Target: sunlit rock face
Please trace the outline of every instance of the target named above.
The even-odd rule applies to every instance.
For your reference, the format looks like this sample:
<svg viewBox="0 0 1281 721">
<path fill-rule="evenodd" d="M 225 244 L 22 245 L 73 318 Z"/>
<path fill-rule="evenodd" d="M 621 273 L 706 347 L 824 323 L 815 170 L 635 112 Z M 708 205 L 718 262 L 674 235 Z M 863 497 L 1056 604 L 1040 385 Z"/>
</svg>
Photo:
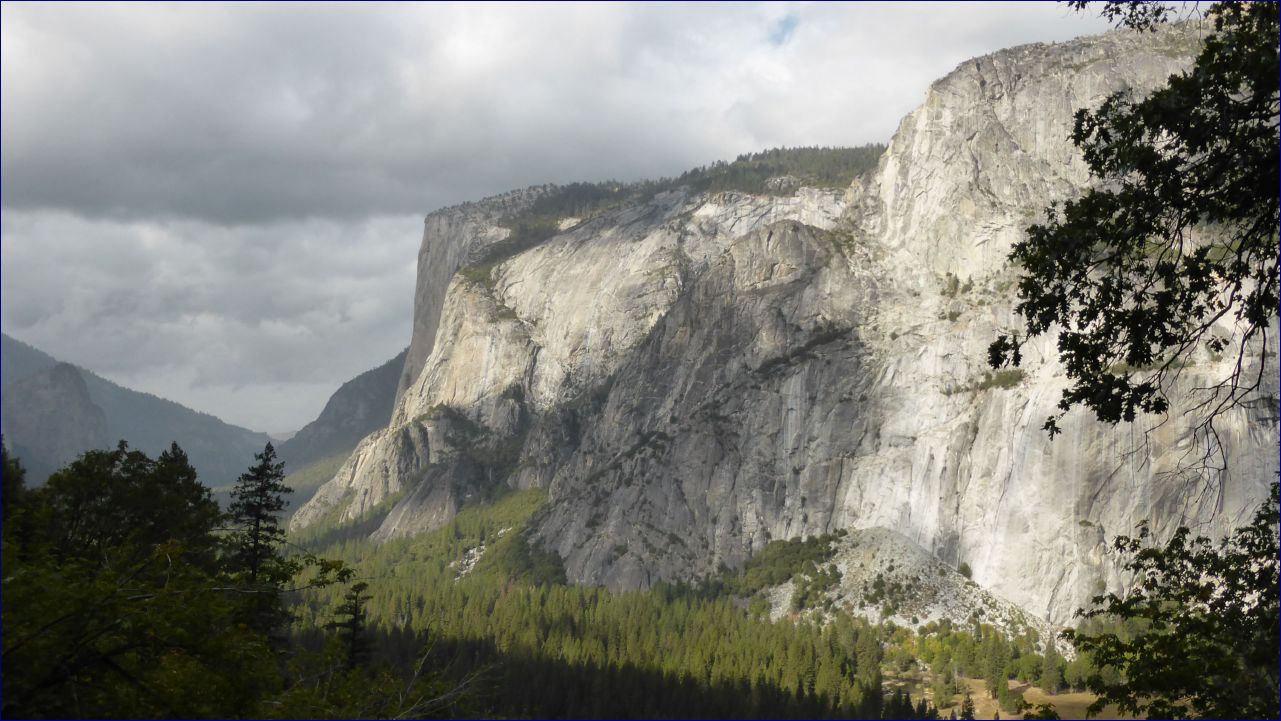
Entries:
<svg viewBox="0 0 1281 721">
<path fill-rule="evenodd" d="M 891 529 L 949 564 L 968 563 L 977 582 L 1035 614 L 1062 623 L 1093 593 L 1123 583 L 1106 541 L 1148 518 L 1160 534 L 1184 523 L 1218 534 L 1248 518 L 1277 471 L 1276 372 L 1265 373 L 1264 401 L 1220 417 L 1216 450 L 1231 472 L 1186 472 L 1202 448 L 1178 409 L 1164 422 L 1109 427 L 1076 410 L 1052 442 L 1041 429 L 1065 386 L 1050 341 L 1027 348 L 1024 373 L 986 376 L 986 347 L 1000 329 L 1013 326 L 1014 271 L 1005 255 L 1048 203 L 1080 193 L 1088 176 L 1068 138 L 1074 109 L 1096 105 L 1114 91 L 1151 89 L 1189 63 L 1198 43 L 1196 28 L 1176 26 L 1155 34 L 1114 33 L 1056 45 L 1029 45 L 969 61 L 931 87 L 922 106 L 904 119 L 876 171 L 842 193 L 799 187 L 782 196 L 672 191 L 586 219 L 566 218 L 553 238 L 497 265 L 488 281 L 455 272 L 506 235 L 498 220 L 533 201 L 536 188 L 429 215 L 420 255 L 414 334 L 391 424 L 365 439 L 334 479 L 292 518 L 291 526 L 378 517 L 378 539 L 419 532 L 446 522 L 462 504 L 490 496 L 505 486 L 547 488 L 551 502 L 537 518 L 533 539 L 563 556 L 570 580 L 624 589 L 736 567 L 770 540 L 861 527 Z M 1192 388 L 1222 376 L 1232 360 L 1197 356 L 1179 380 L 1176 407 L 1196 402 Z"/>
</svg>

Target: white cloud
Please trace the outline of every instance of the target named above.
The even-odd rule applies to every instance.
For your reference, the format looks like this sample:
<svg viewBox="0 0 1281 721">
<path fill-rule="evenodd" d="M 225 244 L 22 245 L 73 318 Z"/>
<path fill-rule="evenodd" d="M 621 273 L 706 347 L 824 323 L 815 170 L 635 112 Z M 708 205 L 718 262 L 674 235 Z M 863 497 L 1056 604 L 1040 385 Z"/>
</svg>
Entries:
<svg viewBox="0 0 1281 721">
<path fill-rule="evenodd" d="M 884 142 L 933 81 L 969 57 L 1023 42 L 1058 40 L 1105 28 L 1100 21 L 1051 4 L 783 3 L 741 4 L 171 4 L 21 4 L 0 8 L 3 217 L 3 326 L 22 340 L 111 377 L 252 427 L 279 431 L 308 421 L 340 382 L 391 357 L 408 343 L 415 255 L 423 214 L 442 206 L 534 183 L 654 177 L 771 146 Z"/>
<path fill-rule="evenodd" d="M 227 228 L 199 221 L 153 220 L 146 221 L 90 220 L 64 212 L 7 211 L 3 220 L 2 302 L 5 331 L 57 357 L 81 365 L 129 387 L 174 399 L 243 426 L 272 431 L 296 428 L 316 415 L 337 384 L 395 355 L 408 343 L 417 241 L 422 229 L 420 216 L 381 216 L 356 221 L 306 220 Z"/>
</svg>

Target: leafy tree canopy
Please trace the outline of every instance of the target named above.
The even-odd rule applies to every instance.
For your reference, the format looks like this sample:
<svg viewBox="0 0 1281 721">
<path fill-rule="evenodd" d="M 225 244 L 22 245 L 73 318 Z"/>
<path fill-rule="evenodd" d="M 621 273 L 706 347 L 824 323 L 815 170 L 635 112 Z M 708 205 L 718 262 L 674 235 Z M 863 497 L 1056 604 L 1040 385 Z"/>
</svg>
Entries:
<svg viewBox="0 0 1281 721">
<path fill-rule="evenodd" d="M 1153 545 L 1149 528 L 1141 523 L 1138 538 L 1118 537 L 1114 548 L 1129 559 L 1124 568 L 1134 573 L 1135 587 L 1127 594 L 1095 597 L 1096 609 L 1080 613 L 1085 617 L 1118 619 L 1125 623 L 1120 630 L 1100 633 L 1066 632 L 1079 651 L 1092 657 L 1096 670 L 1113 666 L 1120 674 L 1091 673 L 1086 685 L 1100 697 L 1090 708 L 1095 714 L 1110 702 L 1126 713 L 1154 718 L 1276 718 L 1281 706 L 1277 690 L 1281 679 L 1277 649 L 1281 631 L 1278 589 L 1278 533 L 1279 507 L 1278 484 L 1271 485 L 1271 499 L 1258 510 L 1252 522 L 1218 545 L 1203 537 L 1191 537 L 1188 528 L 1180 528 L 1164 547 Z"/>
<path fill-rule="evenodd" d="M 6 484 L 3 536 L 3 602 L 4 717 L 184 717 L 250 714 L 256 699 L 275 690 L 279 675 L 265 640 L 233 622 L 234 597 L 218 572 L 217 529 L 223 516 L 177 445 L 153 460 L 121 443 L 115 451 L 89 451 L 50 478 L 46 486 L 10 494 Z"/>
<path fill-rule="evenodd" d="M 1256 390 L 1267 366 L 1266 337 L 1278 306 L 1278 3 L 1220 2 L 1208 8 L 1214 26 L 1191 70 L 1169 77 L 1168 84 L 1142 100 L 1118 92 L 1094 110 L 1078 110 L 1072 135 L 1096 183 L 1082 198 L 1049 208 L 1047 221 L 1029 228 L 1027 238 L 1014 246 L 1010 258 L 1022 267 L 1017 309 L 1024 321 L 1023 332 L 1000 336 L 988 349 L 992 367 L 1021 363 L 1021 347 L 1029 338 L 1056 331 L 1060 356 L 1071 384 L 1060 397 L 1059 412 L 1044 423 L 1051 436 L 1059 431 L 1057 422 L 1074 405 L 1083 404 L 1105 422 L 1132 421 L 1139 412 L 1160 413 L 1167 411 L 1166 383 L 1196 350 L 1235 354 L 1236 361 L 1202 408 L 1206 423 Z M 1165 20 L 1170 10 L 1157 4 L 1108 2 L 1103 15 L 1135 29 L 1149 30 Z M 1225 323 L 1236 327 L 1231 335 L 1220 330 Z"/>
<path fill-rule="evenodd" d="M 3 694 L 0 716 L 28 718 L 201 718 L 255 717 L 289 711 L 315 717 L 320 707 L 336 718 L 358 717 L 364 708 L 386 708 L 393 717 L 441 691 L 434 674 L 417 673 L 409 685 L 390 672 L 334 666 L 323 679 L 305 684 L 281 671 L 276 624 L 255 625 L 263 609 L 282 615 L 285 583 L 306 570 L 305 588 L 349 580 L 352 570 L 305 553 L 272 564 L 273 571 L 252 581 L 241 564 L 242 535 L 224 535 L 223 514 L 177 444 L 153 459 L 121 442 L 115 451 L 91 450 L 51 476 L 42 488 L 24 488 L 22 466 L 3 450 Z M 271 478 L 280 465 L 264 457 L 246 476 Z M 346 645 L 353 657 L 360 651 L 358 623 Z M 316 660 L 289 647 L 292 663 L 305 665 Z M 265 492 L 261 508 L 282 506 L 279 496 Z M 352 588 L 358 612 L 363 587 Z"/>
</svg>

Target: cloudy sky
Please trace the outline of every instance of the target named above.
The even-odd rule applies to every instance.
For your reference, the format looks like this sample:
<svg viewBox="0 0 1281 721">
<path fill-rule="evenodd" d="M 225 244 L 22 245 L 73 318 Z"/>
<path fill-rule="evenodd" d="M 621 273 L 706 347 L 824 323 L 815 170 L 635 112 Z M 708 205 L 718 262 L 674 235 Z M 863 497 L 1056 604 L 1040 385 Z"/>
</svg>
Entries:
<svg viewBox="0 0 1281 721">
<path fill-rule="evenodd" d="M 1 325 L 5 333 L 127 386 L 161 395 L 258 431 L 292 431 L 315 417 L 337 385 L 397 354 L 409 341 L 416 253 L 423 215 L 440 207 L 535 183 L 658 177 L 745 152 L 786 145 L 853 145 L 888 140 L 901 117 L 921 101 L 929 83 L 968 58 L 1020 43 L 1063 40 L 1107 28 L 1101 21 L 1054 4 L 796 3 L 628 4 L 124 4 L 4 3 L 0 32 L 2 112 Z"/>
</svg>

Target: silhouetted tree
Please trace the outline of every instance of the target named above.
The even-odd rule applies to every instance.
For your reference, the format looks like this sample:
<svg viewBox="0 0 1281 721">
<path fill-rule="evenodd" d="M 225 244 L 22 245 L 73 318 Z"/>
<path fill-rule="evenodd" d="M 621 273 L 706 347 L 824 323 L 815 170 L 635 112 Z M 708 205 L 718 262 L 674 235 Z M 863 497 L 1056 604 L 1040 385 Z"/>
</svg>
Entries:
<svg viewBox="0 0 1281 721">
<path fill-rule="evenodd" d="M 344 650 L 345 667 L 348 671 L 358 667 L 367 659 L 369 652 L 369 642 L 366 636 L 367 614 L 366 604 L 370 597 L 366 592 L 368 588 L 368 583 L 360 582 L 353 585 L 344 596 L 343 603 L 337 608 L 336 615 L 340 618 L 329 625 L 338 630 L 340 641 Z"/>
<path fill-rule="evenodd" d="M 8 450 L 3 441 L 3 436 L 0 436 L 0 458 L 2 458 L 2 468 L 0 472 L 0 512 L 4 521 L 8 520 L 12 511 L 20 505 L 24 491 L 25 469 L 17 459 L 10 456 Z"/>
<path fill-rule="evenodd" d="M 24 500 L 3 525 L 3 601 L 4 717 L 187 717 L 228 717 L 253 715 L 256 702 L 279 682 L 265 639 L 234 622 L 234 605 L 213 553 L 221 513 L 176 445 L 155 461 L 121 443 L 115 451 L 90 451 L 52 475 L 43 487 L 23 491 Z"/>
<path fill-rule="evenodd" d="M 1096 713 L 1110 702 L 1126 713 L 1156 718 L 1272 718 L 1281 710 L 1278 688 L 1281 680 L 1276 644 L 1281 633 L 1281 602 L 1278 591 L 1279 519 L 1278 483 L 1272 484 L 1270 500 L 1259 508 L 1252 522 L 1218 545 L 1203 537 L 1191 538 L 1188 528 L 1180 528 L 1165 546 L 1154 546 L 1147 524 L 1141 524 L 1138 538 L 1118 537 L 1113 547 L 1128 560 L 1124 568 L 1134 573 L 1137 585 L 1125 595 L 1108 594 L 1094 598 L 1097 608 L 1079 615 L 1118 619 L 1129 623 L 1116 631 L 1093 633 L 1082 631 L 1066 633 L 1080 652 L 1088 653 L 1096 670 L 1087 679 L 1087 687 L 1100 697 L 1090 708 Z M 1105 676 L 1101 670 L 1112 666 L 1120 672 Z"/>
<path fill-rule="evenodd" d="M 293 491 L 284 484 L 284 462 L 278 462 L 272 444 L 268 443 L 261 454 L 254 454 L 257 463 L 240 476 L 233 490 L 229 513 L 233 530 L 228 539 L 227 567 L 250 591 L 246 609 L 246 621 L 262 632 L 274 634 L 287 619 L 280 592 L 296 570 L 286 561 L 283 550 L 285 535 L 279 517 L 286 506 L 284 495 Z"/>
<path fill-rule="evenodd" d="M 1080 198 L 1049 209 L 1047 222 L 1029 227 L 1027 239 L 1016 243 L 1009 257 L 1022 268 L 1016 311 L 1023 317 L 1023 332 L 1002 335 L 988 348 L 991 366 L 1020 365 L 1022 344 L 1029 338 L 1056 331 L 1059 355 L 1071 384 L 1044 428 L 1053 436 L 1064 413 L 1081 403 L 1105 422 L 1132 421 L 1139 412 L 1162 413 L 1169 407 L 1164 386 L 1198 348 L 1236 354 L 1231 370 L 1201 407 L 1204 425 L 1257 389 L 1268 365 L 1267 332 L 1278 310 L 1278 3 L 1219 2 L 1206 12 L 1215 24 L 1191 70 L 1170 77 L 1168 84 L 1142 100 L 1116 93 L 1095 110 L 1078 110 L 1072 136 L 1097 184 Z M 1169 10 L 1151 3 L 1108 2 L 1104 15 L 1136 29 L 1151 29 L 1165 20 Z M 1215 329 L 1220 319 L 1235 323 L 1235 339 L 1222 336 Z"/>
</svg>

